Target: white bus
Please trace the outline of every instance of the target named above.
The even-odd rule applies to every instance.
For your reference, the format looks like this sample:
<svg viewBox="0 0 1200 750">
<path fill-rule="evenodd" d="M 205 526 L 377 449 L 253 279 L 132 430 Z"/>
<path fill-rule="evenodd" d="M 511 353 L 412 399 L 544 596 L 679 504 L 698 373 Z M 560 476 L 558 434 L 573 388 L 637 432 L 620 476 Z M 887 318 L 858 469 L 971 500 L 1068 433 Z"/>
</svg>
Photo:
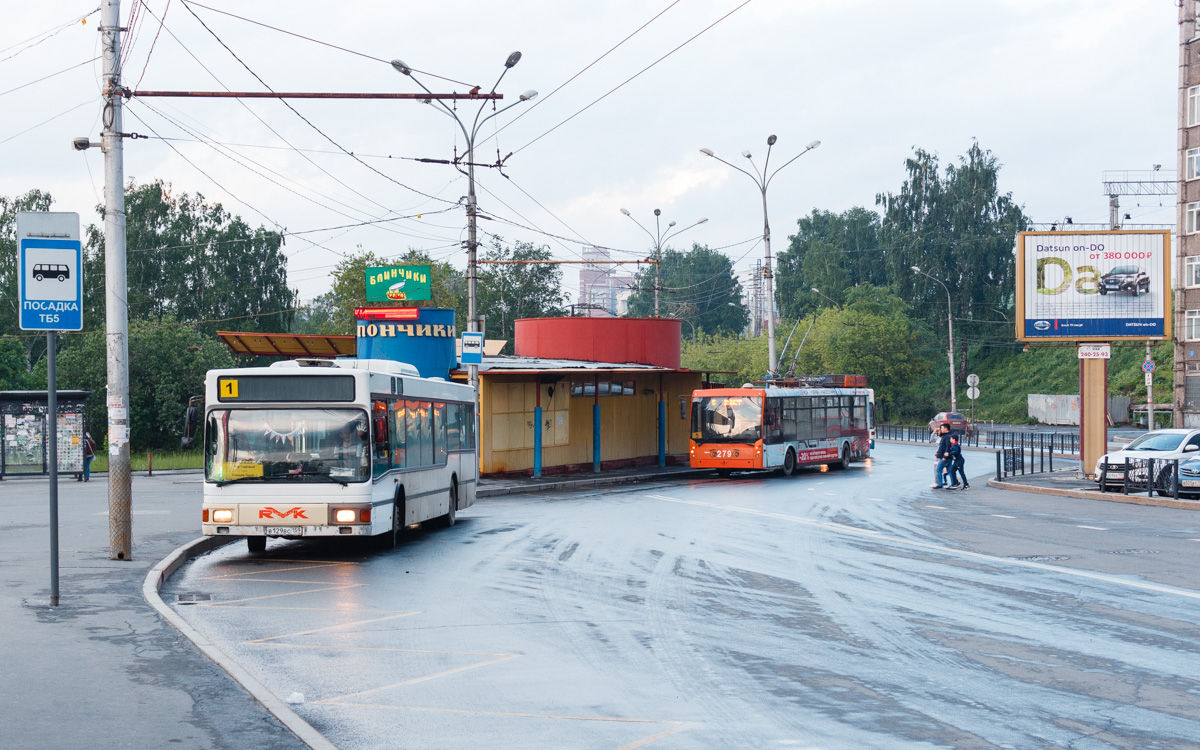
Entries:
<svg viewBox="0 0 1200 750">
<path fill-rule="evenodd" d="M 203 535 L 245 536 L 250 552 L 263 552 L 268 537 L 285 538 L 386 535 L 381 538 L 391 546 L 405 527 L 428 521 L 453 526 L 457 512 L 475 503 L 478 474 L 475 432 L 475 399 L 472 387 L 435 378 L 422 378 L 412 365 L 383 360 L 312 360 L 279 361 L 268 367 L 208 371 L 205 385 Z"/>
</svg>

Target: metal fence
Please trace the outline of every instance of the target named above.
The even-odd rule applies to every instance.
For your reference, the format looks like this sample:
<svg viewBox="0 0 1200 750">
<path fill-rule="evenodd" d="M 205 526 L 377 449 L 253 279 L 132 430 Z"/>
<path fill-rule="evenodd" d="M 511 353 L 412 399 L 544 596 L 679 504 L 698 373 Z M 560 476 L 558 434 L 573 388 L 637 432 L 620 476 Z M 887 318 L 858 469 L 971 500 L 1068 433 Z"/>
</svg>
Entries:
<svg viewBox="0 0 1200 750">
<path fill-rule="evenodd" d="M 1121 492 L 1127 495 L 1145 492 L 1147 496 L 1152 496 L 1156 493 L 1160 496 L 1170 496 L 1178 501 L 1180 488 L 1179 473 L 1179 459 L 1129 458 L 1123 463 L 1100 463 L 1099 488 L 1101 492 Z"/>
<path fill-rule="evenodd" d="M 1079 435 L 1074 432 L 1044 432 L 986 429 L 974 424 L 965 435 L 960 435 L 960 444 L 970 447 L 1001 449 L 1018 449 L 1024 452 L 1033 451 L 1045 451 L 1051 454 L 1064 455 L 1077 455 Z M 912 442 L 936 442 L 936 438 L 926 425 L 912 426 L 884 424 L 876 424 L 876 435 L 878 439 Z"/>
<path fill-rule="evenodd" d="M 1053 472 L 1055 453 L 1047 444 L 1035 447 L 1002 448 L 996 451 L 996 481 L 1004 481 L 1007 477 L 1038 473 Z"/>
</svg>

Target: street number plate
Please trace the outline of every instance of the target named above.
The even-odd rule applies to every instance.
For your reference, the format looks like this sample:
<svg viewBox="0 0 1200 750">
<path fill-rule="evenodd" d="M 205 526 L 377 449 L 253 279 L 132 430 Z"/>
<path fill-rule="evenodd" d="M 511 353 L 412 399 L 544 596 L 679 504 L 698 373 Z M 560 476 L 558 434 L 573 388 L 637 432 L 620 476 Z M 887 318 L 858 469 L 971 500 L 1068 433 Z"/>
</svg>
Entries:
<svg viewBox="0 0 1200 750">
<path fill-rule="evenodd" d="M 296 526 L 298 527 L 265 527 L 265 535 L 294 536 L 299 536 L 303 534 L 303 527 Z"/>
</svg>

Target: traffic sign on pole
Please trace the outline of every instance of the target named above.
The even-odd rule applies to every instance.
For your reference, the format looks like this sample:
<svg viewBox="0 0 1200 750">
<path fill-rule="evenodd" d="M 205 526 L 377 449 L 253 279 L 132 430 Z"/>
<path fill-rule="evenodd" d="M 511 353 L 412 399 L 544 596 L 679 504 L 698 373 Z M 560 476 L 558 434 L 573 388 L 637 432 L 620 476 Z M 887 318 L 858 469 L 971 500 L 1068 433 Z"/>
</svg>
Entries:
<svg viewBox="0 0 1200 750">
<path fill-rule="evenodd" d="M 1155 369 L 1155 364 L 1153 360 L 1148 359 L 1143 362 L 1142 367 L 1143 371 L 1147 373 L 1152 373 Z"/>
<path fill-rule="evenodd" d="M 462 364 L 473 364 L 477 365 L 482 364 L 484 338 L 484 334 L 480 332 L 463 332 L 461 336 L 461 354 L 460 359 Z"/>
<path fill-rule="evenodd" d="M 967 386 L 978 386 L 980 380 L 978 374 L 969 374 L 966 379 Z"/>
<path fill-rule="evenodd" d="M 19 231 L 17 260 L 19 325 L 22 330 L 77 331 L 82 329 L 82 254 L 78 213 L 38 213 L 21 213 L 21 227 Z"/>
</svg>

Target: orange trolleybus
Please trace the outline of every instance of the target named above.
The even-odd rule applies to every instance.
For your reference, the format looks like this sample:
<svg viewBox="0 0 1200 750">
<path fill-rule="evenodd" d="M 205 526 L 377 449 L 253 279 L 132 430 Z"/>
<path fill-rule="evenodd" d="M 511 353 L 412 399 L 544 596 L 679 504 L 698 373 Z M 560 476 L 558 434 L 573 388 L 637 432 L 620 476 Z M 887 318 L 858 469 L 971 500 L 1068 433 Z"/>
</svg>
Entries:
<svg viewBox="0 0 1200 750">
<path fill-rule="evenodd" d="M 845 469 L 851 461 L 869 457 L 874 441 L 874 393 L 866 385 L 865 377 L 856 375 L 828 375 L 789 379 L 780 386 L 773 383 L 763 387 L 749 386 L 698 390 L 693 392 L 690 449 L 690 465 L 694 468 L 712 468 L 725 477 L 732 471 L 780 469 L 789 476 L 797 466 L 823 464 Z"/>
</svg>

